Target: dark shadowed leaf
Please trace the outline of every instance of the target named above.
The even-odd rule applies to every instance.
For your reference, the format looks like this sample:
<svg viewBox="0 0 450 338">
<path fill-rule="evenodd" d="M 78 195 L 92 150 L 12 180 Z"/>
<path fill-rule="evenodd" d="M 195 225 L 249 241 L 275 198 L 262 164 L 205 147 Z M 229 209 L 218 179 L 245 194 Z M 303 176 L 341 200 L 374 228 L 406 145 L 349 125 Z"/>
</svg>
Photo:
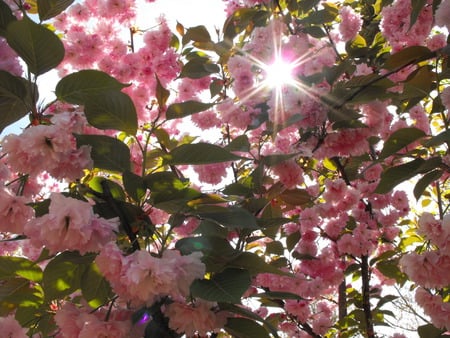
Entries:
<svg viewBox="0 0 450 338">
<path fill-rule="evenodd" d="M 311 201 L 311 197 L 308 192 L 304 189 L 292 189 L 290 190 L 286 190 L 282 192 L 279 196 L 283 201 L 289 204 L 294 205 L 303 206 L 309 204 Z"/>
<path fill-rule="evenodd" d="M 134 201 L 139 202 L 140 202 L 143 197 L 145 196 L 146 190 L 146 186 L 143 178 L 142 177 L 137 175 L 130 171 L 125 171 L 122 176 L 124 188 L 127 193 Z"/>
<path fill-rule="evenodd" d="M 156 97 L 158 104 L 159 107 L 164 107 L 170 95 L 170 91 L 163 87 L 160 81 L 158 76 L 156 75 L 157 84 L 156 89 Z"/>
<path fill-rule="evenodd" d="M 6 36 L 6 29 L 9 23 L 17 20 L 15 16 L 13 15 L 11 10 L 9 6 L 3 1 L 0 1 L 0 36 Z"/>
<path fill-rule="evenodd" d="M 27 91 L 23 79 L 12 75 L 5 71 L 0 70 L 0 134 L 4 128 L 25 116 L 28 111 L 28 109 L 23 99 L 27 96 Z"/>
<path fill-rule="evenodd" d="M 212 236 L 200 236 L 198 237 L 189 237 L 183 238 L 177 241 L 175 245 L 176 249 L 180 251 L 183 255 L 187 255 L 193 252 L 197 251 L 201 251 L 206 254 L 213 254 L 221 256 L 231 256 L 236 254 L 237 252 L 230 244 L 225 238 Z"/>
<path fill-rule="evenodd" d="M 181 118 L 206 110 L 212 107 L 214 104 L 203 103 L 196 101 L 189 100 L 191 101 L 187 101 L 180 103 L 175 103 L 171 105 L 167 108 L 166 114 L 166 118 L 170 120 L 170 119 Z"/>
<path fill-rule="evenodd" d="M 67 75 L 58 82 L 55 91 L 57 98 L 64 101 L 75 104 L 85 104 L 88 99 L 101 93 L 112 91 L 119 91 L 129 85 L 121 83 L 116 80 L 116 79 L 101 71 L 93 70 L 81 70 L 81 71 Z"/>
<path fill-rule="evenodd" d="M 38 11 L 40 20 L 43 21 L 51 18 L 61 13 L 62 12 L 71 5 L 74 1 L 75 0 L 37 0 Z"/>
<path fill-rule="evenodd" d="M 292 276 L 291 274 L 284 272 L 273 266 L 265 262 L 264 259 L 253 253 L 249 252 L 243 252 L 236 258 L 229 262 L 228 266 L 246 269 L 251 273 L 255 275 L 259 273 L 271 273 L 275 274 L 288 276 Z"/>
<path fill-rule="evenodd" d="M 411 1 L 412 8 L 410 18 L 410 29 L 416 22 L 422 10 L 425 6 L 427 2 L 427 0 L 413 0 L 415 1 Z"/>
<path fill-rule="evenodd" d="M 190 164 L 195 165 L 216 163 L 234 161 L 242 159 L 242 157 L 238 156 L 219 146 L 206 143 L 198 143 L 194 144 L 184 144 L 173 149 L 169 154 L 165 156 L 164 161 L 167 164 L 175 165 L 186 164 Z"/>
<path fill-rule="evenodd" d="M 436 55 L 426 47 L 422 46 L 412 46 L 403 49 L 397 53 L 393 54 L 388 58 L 384 64 L 384 68 L 391 70 L 408 65 L 409 64 L 416 63 L 420 61 L 426 60 Z"/>
<path fill-rule="evenodd" d="M 230 318 L 229 317 L 224 329 L 234 337 L 239 338 L 271 338 L 268 332 L 265 328 L 258 324 L 253 320 L 245 318 Z"/>
<path fill-rule="evenodd" d="M 196 280 L 192 283 L 190 288 L 192 295 L 209 301 L 229 303 L 239 303 L 242 296 L 249 287 L 251 283 L 250 275 L 248 271 L 243 269 L 229 268 L 221 272 L 215 274 L 209 279 Z"/>
<path fill-rule="evenodd" d="M 390 167 L 382 173 L 380 182 L 375 190 L 375 193 L 383 194 L 388 192 L 392 190 L 396 186 L 401 183 L 413 177 L 418 173 L 417 170 L 423 165 L 425 161 L 419 158 L 403 164 L 394 167 Z"/>
<path fill-rule="evenodd" d="M 389 138 L 385 143 L 383 148 L 379 156 L 380 160 L 394 154 L 398 151 L 402 149 L 411 143 L 425 136 L 425 133 L 421 130 L 416 128 L 410 127 L 412 128 L 403 128 L 398 130 L 391 134 Z"/>
<path fill-rule="evenodd" d="M 106 91 L 92 96 L 86 99 L 85 104 L 85 114 L 88 121 L 91 125 L 99 129 L 111 129 L 123 131 L 129 134 L 134 135 L 137 129 L 137 116 L 135 107 L 130 97 L 126 94 L 119 91 Z"/>
<path fill-rule="evenodd" d="M 219 66 L 210 62 L 209 58 L 198 57 L 191 60 L 186 63 L 183 67 L 181 71 L 180 77 L 183 78 L 185 77 L 194 79 L 198 79 L 203 77 L 208 76 L 214 73 L 218 73 L 220 70 Z"/>
<path fill-rule="evenodd" d="M 183 36 L 183 44 L 185 44 L 189 42 L 189 41 L 202 42 L 210 42 L 211 38 L 209 33 L 205 26 L 196 26 L 194 27 L 188 28 L 185 32 Z"/>
<path fill-rule="evenodd" d="M 233 229 L 259 229 L 257 224 L 257 220 L 255 216 L 245 209 L 237 207 L 204 206 L 200 206 L 196 211 L 196 212 L 200 218 L 215 222 L 225 227 Z"/>
<path fill-rule="evenodd" d="M 421 178 L 418 181 L 415 186 L 413 191 L 414 195 L 417 200 L 421 197 L 426 188 L 433 182 L 440 178 L 442 176 L 443 172 L 442 170 L 433 170 L 426 174 Z"/>
<path fill-rule="evenodd" d="M 75 135 L 78 147 L 85 145 L 89 145 L 92 147 L 91 152 L 91 157 L 94 162 L 94 167 L 100 169 L 122 172 L 130 169 L 130 150 L 125 144 L 117 139 L 103 135 Z"/>
<path fill-rule="evenodd" d="M 6 35 L 8 43 L 26 63 L 29 69 L 33 74 L 38 75 L 45 73 L 54 68 L 63 60 L 65 52 L 63 44 L 60 40 L 53 32 L 41 25 L 37 24 L 26 16 L 21 20 L 12 22 L 8 25 Z"/>
<path fill-rule="evenodd" d="M 450 143 L 450 130 L 446 130 L 422 143 L 424 144 L 423 145 L 427 147 L 434 147 L 444 143 Z"/>
<path fill-rule="evenodd" d="M 445 330 L 439 329 L 434 326 L 431 324 L 427 324 L 418 327 L 418 333 L 420 338 L 445 338 L 449 336 L 445 334 Z"/>
</svg>

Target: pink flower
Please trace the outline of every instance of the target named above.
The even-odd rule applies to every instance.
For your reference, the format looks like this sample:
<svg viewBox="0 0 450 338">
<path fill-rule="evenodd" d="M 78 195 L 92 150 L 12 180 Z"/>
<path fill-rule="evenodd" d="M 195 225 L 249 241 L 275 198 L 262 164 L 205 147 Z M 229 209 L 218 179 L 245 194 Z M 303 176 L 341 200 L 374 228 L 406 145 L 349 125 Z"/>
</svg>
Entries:
<svg viewBox="0 0 450 338">
<path fill-rule="evenodd" d="M 221 183 L 223 179 L 227 176 L 227 170 L 231 165 L 227 162 L 223 162 L 221 163 L 217 163 L 201 165 L 197 165 L 193 166 L 194 171 L 196 172 L 200 181 L 204 183 L 215 185 Z"/>
<path fill-rule="evenodd" d="M 218 314 L 212 311 L 213 304 L 198 299 L 195 304 L 177 303 L 179 302 L 172 303 L 166 306 L 164 313 L 169 319 L 169 327 L 179 333 L 184 333 L 188 337 L 192 337 L 196 334 L 203 336 L 209 332 L 213 332 L 222 328 L 225 324 L 226 319 L 224 315 Z"/>
<path fill-rule="evenodd" d="M 17 234 L 22 234 L 24 231 L 24 227 L 27 222 L 33 217 L 34 213 L 33 209 L 29 206 L 26 205 L 27 199 L 21 196 L 14 196 L 10 194 L 7 190 L 0 188 L 0 217 L 3 219 L 0 223 L 0 231 L 2 231 Z"/>
<path fill-rule="evenodd" d="M 450 87 L 445 87 L 441 93 L 440 94 L 441 100 L 444 105 L 446 108 L 446 109 L 450 110 Z"/>
<path fill-rule="evenodd" d="M 339 26 L 339 31 L 344 42 L 350 41 L 354 39 L 358 33 L 361 28 L 362 24 L 362 20 L 358 14 L 349 6 L 343 6 L 339 12 L 341 16 L 341 22 Z"/>
<path fill-rule="evenodd" d="M 288 189 L 292 189 L 304 182 L 303 181 L 303 171 L 299 164 L 296 163 L 295 160 L 287 160 L 273 167 L 273 172 L 278 176 L 281 183 Z"/>
<path fill-rule="evenodd" d="M 435 16 L 435 22 L 438 26 L 443 27 L 447 27 L 445 28 L 450 29 L 450 23 L 449 19 L 450 15 L 450 1 L 448 0 L 443 0 L 440 4 L 436 11 Z"/>
<path fill-rule="evenodd" d="M 0 70 L 7 71 L 13 75 L 18 76 L 22 74 L 23 70 L 21 65 L 17 54 L 7 43 L 5 38 L 0 37 Z"/>
<path fill-rule="evenodd" d="M 434 326 L 444 329 L 444 328 L 449 329 L 450 327 L 450 302 L 443 302 L 442 298 L 437 295 L 433 295 L 424 289 L 419 287 L 416 291 L 415 298 L 416 302 L 424 309 L 425 314 L 431 317 L 431 320 Z"/>
<path fill-rule="evenodd" d="M 22 328 L 16 319 L 12 316 L 8 316 L 6 317 L 0 317 L 0 326 L 2 333 L 2 337 L 9 338 L 26 338 L 28 337 L 27 333 L 28 329 Z"/>
<path fill-rule="evenodd" d="M 89 203 L 69 197 L 65 197 L 61 194 L 57 193 L 51 193 L 50 200 L 49 213 L 41 217 L 36 218 L 30 221 L 25 227 L 24 232 L 28 236 L 36 247 L 45 246 L 51 253 L 55 253 L 67 250 L 78 250 L 81 254 L 99 251 L 103 246 L 114 238 L 113 231 L 117 231 L 117 224 L 116 220 L 110 221 L 99 217 L 93 213 L 92 207 Z"/>
</svg>

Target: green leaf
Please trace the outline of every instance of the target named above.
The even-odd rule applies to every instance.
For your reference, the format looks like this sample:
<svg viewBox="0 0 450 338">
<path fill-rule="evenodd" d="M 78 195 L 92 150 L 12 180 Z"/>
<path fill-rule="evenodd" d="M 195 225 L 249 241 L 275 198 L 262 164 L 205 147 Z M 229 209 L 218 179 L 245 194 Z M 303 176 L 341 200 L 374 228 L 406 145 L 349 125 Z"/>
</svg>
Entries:
<svg viewBox="0 0 450 338">
<path fill-rule="evenodd" d="M 81 288 L 81 279 L 84 273 L 89 267 L 95 257 L 95 255 L 80 256 L 77 252 L 69 252 L 67 251 L 60 254 L 50 261 L 44 270 L 43 281 L 43 286 L 45 297 L 48 301 L 55 299 L 61 299 L 77 290 Z"/>
<path fill-rule="evenodd" d="M 4 128 L 20 119 L 27 114 L 28 110 L 24 99 L 27 95 L 27 90 L 22 78 L 14 76 L 7 72 L 0 70 L 0 134 Z"/>
<path fill-rule="evenodd" d="M 26 63 L 30 71 L 36 75 L 40 75 L 54 68 L 63 60 L 65 52 L 63 44 L 60 40 L 53 32 L 41 25 L 37 24 L 26 16 L 21 20 L 10 22 L 7 28 L 6 38 L 8 43 Z"/>
<path fill-rule="evenodd" d="M 305 299 L 296 294 L 288 292 L 269 291 L 267 292 L 259 293 L 250 295 L 253 298 L 258 298 L 277 299 L 288 299 L 299 300 L 303 300 Z"/>
<path fill-rule="evenodd" d="M 408 128 L 403 128 L 398 130 L 391 134 L 388 140 L 384 144 L 384 146 L 379 156 L 380 160 L 390 156 L 394 154 L 398 151 L 402 149 L 413 142 L 425 136 L 426 135 L 422 130 L 412 127 Z"/>
<path fill-rule="evenodd" d="M 421 197 L 426 188 L 431 185 L 431 183 L 439 179 L 442 175 L 444 173 L 443 170 L 433 170 L 426 174 L 420 179 L 419 179 L 414 188 L 413 192 L 416 199 L 417 200 Z"/>
<path fill-rule="evenodd" d="M 435 56 L 435 53 L 431 51 L 426 47 L 422 46 L 412 46 L 403 49 L 397 53 L 393 54 L 388 58 L 384 64 L 384 68 L 389 69 L 387 70 L 392 70 L 403 67 L 407 65 L 420 62 L 426 60 Z"/>
<path fill-rule="evenodd" d="M 383 194 L 388 192 L 392 190 L 396 186 L 401 183 L 413 177 L 417 174 L 417 170 L 423 165 L 425 161 L 419 158 L 397 166 L 390 167 L 382 173 L 380 182 L 374 192 L 379 194 Z"/>
<path fill-rule="evenodd" d="M 118 82 L 116 79 L 101 71 L 95 70 L 81 70 L 81 71 L 70 74 L 61 79 L 58 83 L 55 89 L 55 94 L 59 100 L 75 104 L 85 104 L 87 100 L 101 93 L 113 91 L 119 91 L 129 85 Z"/>
<path fill-rule="evenodd" d="M 71 5 L 74 1 L 75 0 L 37 0 L 38 11 L 40 20 L 42 21 L 47 20 L 53 17 L 54 17 L 62 12 Z"/>
<path fill-rule="evenodd" d="M 156 75 L 157 84 L 156 89 L 156 97 L 158 104 L 159 107 L 164 107 L 170 95 L 170 91 L 163 87 L 160 81 L 158 76 Z"/>
<path fill-rule="evenodd" d="M 196 212 L 200 218 L 215 222 L 225 227 L 233 229 L 259 229 L 257 224 L 257 220 L 255 216 L 245 209 L 237 207 L 205 206 L 201 206 L 196 209 Z"/>
<path fill-rule="evenodd" d="M 6 31 L 8 24 L 14 21 L 17 21 L 16 17 L 13 14 L 10 7 L 3 1 L 0 1 L 0 36 L 6 37 Z"/>
<path fill-rule="evenodd" d="M 188 164 L 195 165 L 216 163 L 234 161 L 244 159 L 241 157 L 233 154 L 227 150 L 219 146 L 206 143 L 198 143 L 194 144 L 184 144 L 173 149 L 169 154 L 165 156 L 164 161 L 165 164 L 172 165 Z"/>
<path fill-rule="evenodd" d="M 265 262 L 262 258 L 255 254 L 250 252 L 243 252 L 237 257 L 228 263 L 228 267 L 234 267 L 246 269 L 253 275 L 260 273 L 271 273 L 275 274 L 289 276 L 293 276 L 290 274 L 280 270 L 273 266 Z"/>
<path fill-rule="evenodd" d="M 269 167 L 274 166 L 297 156 L 299 154 L 293 153 L 295 154 L 278 154 L 263 156 L 261 156 L 261 162 L 267 166 Z"/>
<path fill-rule="evenodd" d="M 133 102 L 127 94 L 117 91 L 106 91 L 86 98 L 85 105 L 85 114 L 88 121 L 91 125 L 99 129 L 111 129 L 123 131 L 131 135 L 135 135 L 137 130 L 137 113 Z"/>
<path fill-rule="evenodd" d="M 252 320 L 245 318 L 229 318 L 224 328 L 229 333 L 236 338 L 270 338 L 270 336 L 266 329 Z"/>
<path fill-rule="evenodd" d="M 286 203 L 293 205 L 299 206 L 303 206 L 307 205 L 312 202 L 311 201 L 311 197 L 307 191 L 308 190 L 302 189 L 289 189 L 291 190 L 286 190 L 281 193 L 278 197 Z"/>
<path fill-rule="evenodd" d="M 109 191 L 114 199 L 125 201 L 125 194 L 121 186 L 117 183 L 111 180 L 109 180 L 101 176 L 94 176 L 88 183 L 89 187 L 93 190 L 101 194 L 105 193 L 104 192 L 103 186 L 105 183 L 108 190 L 109 188 Z"/>
<path fill-rule="evenodd" d="M 296 246 L 297 245 L 301 238 L 301 234 L 299 231 L 295 231 L 297 232 L 292 233 L 286 237 L 286 244 L 288 251 L 292 251 Z"/>
<path fill-rule="evenodd" d="M 407 282 L 408 278 L 400 269 L 396 260 L 384 260 L 377 263 L 376 268 L 385 276 L 389 278 L 395 279 L 398 284 L 402 285 L 406 280 Z"/>
<path fill-rule="evenodd" d="M 198 26 L 194 27 L 188 28 L 183 36 L 183 44 L 185 44 L 189 42 L 189 41 L 202 42 L 210 42 L 211 38 L 209 33 L 205 26 Z"/>
<path fill-rule="evenodd" d="M 36 263 L 29 260 L 25 258 L 20 257 L 8 256 L 0 256 L 0 279 L 5 279 L 12 278 L 18 276 L 34 282 L 40 282 L 42 279 L 42 270 Z"/>
<path fill-rule="evenodd" d="M 231 141 L 225 148 L 226 150 L 231 151 L 235 151 L 246 152 L 250 151 L 251 146 L 249 141 L 247 135 L 243 134 L 244 135 L 240 135 Z"/>
<path fill-rule="evenodd" d="M 220 69 L 218 65 L 211 63 L 210 58 L 199 57 L 193 59 L 189 61 L 183 66 L 180 74 L 180 78 L 185 78 L 185 77 L 193 79 L 198 79 L 207 76 L 211 75 L 211 74 L 220 72 Z"/>
<path fill-rule="evenodd" d="M 107 303 L 107 302 L 112 296 L 112 291 L 110 286 L 108 282 L 101 274 L 97 266 L 92 262 L 86 269 L 81 278 L 80 285 L 83 296 L 88 302 L 88 303 L 92 308 L 96 308 Z"/>
<path fill-rule="evenodd" d="M 448 130 L 446 130 L 422 143 L 426 147 L 433 147 L 438 146 L 444 143 L 450 143 L 450 129 Z"/>
<path fill-rule="evenodd" d="M 175 245 L 175 248 L 180 251 L 183 255 L 187 255 L 193 252 L 200 251 L 206 254 L 212 254 L 224 257 L 231 256 L 235 255 L 237 251 L 232 247 L 227 239 L 221 237 L 209 236 L 199 236 L 197 237 L 189 237 L 183 238 L 177 241 Z"/>
<path fill-rule="evenodd" d="M 135 174 L 130 171 L 125 171 L 122 177 L 125 190 L 130 197 L 136 202 L 140 202 L 143 197 L 144 197 L 146 192 L 146 188 L 144 180 L 142 177 Z"/>
<path fill-rule="evenodd" d="M 418 327 L 418 333 L 420 338 L 444 338 L 449 336 L 445 334 L 445 330 L 439 329 L 434 326 L 431 324 L 427 324 Z"/>
<path fill-rule="evenodd" d="M 94 162 L 94 167 L 100 169 L 122 172 L 130 169 L 130 150 L 123 142 L 111 137 L 103 135 L 75 135 L 77 143 L 77 147 L 81 147 L 83 145 L 89 145 L 92 147 L 91 152 L 91 157 Z"/>
<path fill-rule="evenodd" d="M 181 103 L 175 103 L 171 105 L 167 108 L 166 114 L 166 118 L 170 120 L 171 119 L 182 118 L 199 112 L 204 111 L 215 105 L 201 102 L 189 100 Z"/>
<path fill-rule="evenodd" d="M 239 303 L 242 296 L 251 284 L 251 280 L 249 272 L 243 269 L 229 268 L 221 272 L 215 274 L 209 279 L 196 280 L 192 283 L 190 288 L 192 295 L 209 301 L 229 303 Z"/>
<path fill-rule="evenodd" d="M 411 1 L 412 8 L 410 18 L 410 25 L 409 30 L 415 24 L 422 10 L 425 6 L 427 2 L 427 0 L 414 0 L 416 1 Z"/>
</svg>

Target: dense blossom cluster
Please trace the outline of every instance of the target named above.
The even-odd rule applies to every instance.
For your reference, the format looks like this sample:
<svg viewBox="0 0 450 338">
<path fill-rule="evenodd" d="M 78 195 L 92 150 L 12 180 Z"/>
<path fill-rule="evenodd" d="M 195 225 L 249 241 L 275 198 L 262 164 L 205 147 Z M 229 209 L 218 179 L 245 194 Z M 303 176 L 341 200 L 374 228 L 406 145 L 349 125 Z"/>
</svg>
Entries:
<svg viewBox="0 0 450 338">
<path fill-rule="evenodd" d="M 205 337 L 219 332 L 238 336 L 247 324 L 257 334 L 268 331 L 290 337 L 318 337 L 360 333 L 375 338 L 374 327 L 393 313 L 381 307 L 392 301 L 386 287 L 396 284 L 415 287 L 415 299 L 436 329 L 450 330 L 450 217 L 447 206 L 449 161 L 448 150 L 450 91 L 446 49 L 448 34 L 436 28 L 449 26 L 450 0 L 426 1 L 419 7 L 409 0 L 398 0 L 372 6 L 355 1 L 337 5 L 325 2 L 250 0 L 225 0 L 228 20 L 216 42 L 203 26 L 187 28 L 178 23 L 175 34 L 163 15 L 153 27 L 137 27 L 135 22 L 142 13 L 138 0 L 87 0 L 77 1 L 47 22 L 60 35 L 65 53 L 56 70 L 67 82 L 56 89 L 57 99 L 46 106 L 38 104 L 33 72 L 22 78 L 27 63 L 11 36 L 3 38 L 5 27 L 0 26 L 0 103 L 14 110 L 11 100 L 30 100 L 36 107 L 30 108 L 30 124 L 19 134 L 2 135 L 0 163 L 0 290 L 5 286 L 10 294 L 0 299 L 0 328 L 7 337 L 71 337 Z M 134 114 L 124 100 L 88 113 L 81 102 L 101 94 L 115 101 L 119 88 L 136 109 L 136 121 L 125 116 Z M 1 15 L 7 7 L 18 21 L 33 13 L 32 3 L 1 1 Z M 421 174 L 412 192 L 424 207 L 434 202 L 436 213 L 411 208 L 412 197 L 398 184 Z M 95 81 L 70 82 L 69 76 L 91 68 L 97 70 Z M 280 63 L 288 64 L 289 77 L 278 83 L 270 72 Z M 16 98 L 27 82 L 27 97 Z M 4 78 L 16 86 L 6 86 Z M 14 293 L 26 289 L 25 296 Z"/>
</svg>

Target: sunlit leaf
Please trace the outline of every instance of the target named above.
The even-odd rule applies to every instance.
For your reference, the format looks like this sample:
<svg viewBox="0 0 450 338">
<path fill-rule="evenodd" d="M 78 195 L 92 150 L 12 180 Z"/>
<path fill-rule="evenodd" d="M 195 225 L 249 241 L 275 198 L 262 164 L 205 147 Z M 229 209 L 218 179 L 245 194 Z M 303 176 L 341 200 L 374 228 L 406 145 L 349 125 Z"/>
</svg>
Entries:
<svg viewBox="0 0 450 338">
<path fill-rule="evenodd" d="M 90 96 L 85 101 L 85 114 L 89 124 L 99 129 L 112 129 L 126 132 L 132 135 L 136 134 L 137 128 L 137 113 L 133 102 L 128 95 L 119 91 L 107 91 Z"/>
<path fill-rule="evenodd" d="M 107 301 L 113 296 L 112 291 L 110 286 L 108 282 L 101 274 L 97 266 L 92 262 L 85 270 L 81 278 L 80 285 L 81 290 L 84 298 L 87 300 L 89 305 L 93 308 L 95 308 L 107 303 Z"/>
<path fill-rule="evenodd" d="M 117 139 L 103 135 L 75 135 L 78 147 L 85 145 L 91 146 L 91 157 L 94 162 L 94 167 L 105 170 L 123 172 L 130 169 L 130 150 L 125 144 Z"/>
<path fill-rule="evenodd" d="M 170 120 L 170 119 L 181 118 L 200 112 L 205 111 L 215 105 L 201 102 L 189 100 L 184 102 L 171 104 L 167 109 L 166 114 L 166 118 Z"/>
<path fill-rule="evenodd" d="M 221 272 L 215 274 L 209 279 L 196 280 L 192 283 L 190 288 L 192 295 L 209 301 L 218 302 L 239 303 L 241 298 L 245 291 L 250 287 L 251 281 L 250 275 L 248 271 L 244 269 L 228 268 Z"/>
<path fill-rule="evenodd" d="M 36 263 L 29 260 L 25 258 L 20 257 L 8 256 L 0 256 L 0 279 L 4 279 L 11 278 L 18 276 L 34 282 L 40 282 L 42 278 L 42 271 L 40 267 Z"/>
<path fill-rule="evenodd" d="M 30 71 L 36 75 L 42 74 L 54 68 L 63 60 L 65 52 L 64 46 L 60 39 L 51 31 L 42 25 L 37 24 L 26 16 L 21 20 L 10 22 L 7 28 L 6 37 L 8 43 L 26 63 Z"/>
<path fill-rule="evenodd" d="M 121 83 L 116 80 L 116 79 L 105 73 L 97 70 L 82 70 L 71 74 L 70 74 L 61 79 L 56 86 L 55 93 L 58 99 L 75 104 L 84 104 L 90 98 L 101 93 L 113 91 L 119 91 L 129 85 Z"/>
<path fill-rule="evenodd" d="M 74 1 L 75 0 L 37 0 L 38 11 L 40 20 L 42 21 L 47 20 L 61 13 L 62 12 L 71 5 Z"/>
<path fill-rule="evenodd" d="M 47 265 L 44 271 L 43 280 L 43 286 L 46 300 L 60 299 L 72 293 L 80 288 L 82 276 L 95 257 L 95 255 L 80 256 L 77 252 L 68 252 L 66 251 L 53 258 Z"/>
</svg>

